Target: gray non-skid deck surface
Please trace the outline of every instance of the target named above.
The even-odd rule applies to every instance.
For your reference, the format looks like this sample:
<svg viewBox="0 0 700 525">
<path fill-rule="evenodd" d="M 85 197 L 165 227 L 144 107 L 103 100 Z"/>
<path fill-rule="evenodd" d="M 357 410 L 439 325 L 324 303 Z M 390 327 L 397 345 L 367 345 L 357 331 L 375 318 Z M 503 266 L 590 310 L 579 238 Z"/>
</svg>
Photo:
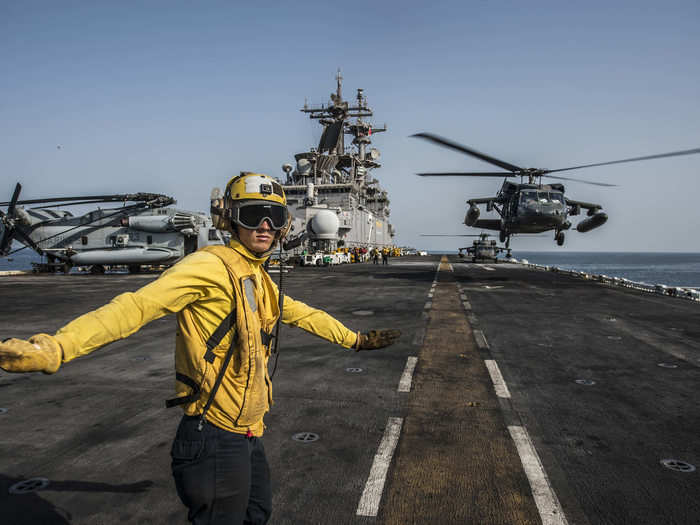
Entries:
<svg viewBox="0 0 700 525">
<path fill-rule="evenodd" d="M 513 405 L 529 432 L 570 523 L 700 523 L 698 473 L 673 472 L 660 465 L 660 459 L 675 458 L 700 466 L 698 404 L 699 304 L 627 292 L 554 274 L 497 264 L 495 271 L 453 260 L 452 282 L 439 283 L 429 323 L 422 314 L 439 258 L 391 258 L 391 266 L 348 265 L 332 268 L 300 268 L 285 276 L 289 295 L 329 311 L 353 329 L 398 328 L 405 332 L 400 343 L 391 349 L 362 353 L 348 352 L 291 327 L 283 327 L 283 345 L 274 384 L 275 406 L 266 419 L 265 445 L 273 476 L 273 524 L 380 523 L 460 523 L 463 515 L 479 516 L 483 523 L 508 523 L 511 515 L 533 520 L 532 499 L 520 465 L 510 455 L 515 447 L 505 438 L 499 445 L 509 459 L 489 469 L 488 457 L 473 471 L 463 470 L 463 459 L 478 450 L 479 439 L 508 436 L 479 359 L 455 357 L 440 343 L 427 355 L 441 324 L 483 331 L 511 392 Z M 185 512 L 175 493 L 169 470 L 169 447 L 180 416 L 176 409 L 164 410 L 162 401 L 172 395 L 174 316 L 155 321 L 135 335 L 70 364 L 54 376 L 0 374 L 0 429 L 0 523 L 185 523 Z M 0 279 L 0 337 L 26 337 L 39 331 L 50 332 L 120 292 L 136 289 L 154 276 L 5 277 Z M 357 517 L 356 509 L 389 417 L 404 417 L 404 427 L 389 473 L 377 518 Z M 460 470 L 443 474 L 437 480 L 465 477 L 464 486 L 479 487 L 486 478 L 503 481 L 491 493 L 470 501 L 443 489 L 432 493 L 412 484 L 412 465 L 425 464 L 440 446 L 451 451 L 441 466 Z M 449 394 L 483 402 L 467 408 L 449 404 L 449 414 L 435 414 L 436 429 L 447 420 L 464 435 L 450 431 L 443 444 L 426 439 L 422 449 L 417 425 L 430 421 L 431 396 L 440 394 L 440 381 Z M 42 492 L 9 496 L 9 485 L 30 477 L 47 477 L 51 484 Z M 419 356 L 411 393 L 398 393 L 397 387 L 408 356 Z M 470 328 L 465 312 L 449 309 L 461 287 L 474 311 Z M 291 439 L 299 431 L 319 434 L 319 441 L 304 444 Z M 513 494 L 522 495 L 520 515 L 502 502 L 515 501 Z M 448 374 L 440 374 L 443 359 L 458 361 Z M 449 494 L 453 507 L 447 514 L 441 495 Z M 493 506 L 468 514 L 468 505 Z M 576 379 L 594 379 L 595 385 L 578 385 Z M 464 356 L 474 343 L 466 334 Z M 441 293 L 449 310 L 440 314 Z M 464 455 L 451 450 L 465 442 Z M 659 363 L 678 364 L 677 368 L 659 368 Z M 460 366 L 468 379 L 460 384 Z"/>
</svg>

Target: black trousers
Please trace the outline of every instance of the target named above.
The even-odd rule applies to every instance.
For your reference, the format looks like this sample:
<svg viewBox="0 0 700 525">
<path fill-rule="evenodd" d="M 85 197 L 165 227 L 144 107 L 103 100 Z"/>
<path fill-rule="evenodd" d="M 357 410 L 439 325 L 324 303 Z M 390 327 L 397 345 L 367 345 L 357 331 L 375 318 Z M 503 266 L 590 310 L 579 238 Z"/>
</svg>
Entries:
<svg viewBox="0 0 700 525">
<path fill-rule="evenodd" d="M 271 494 L 269 469 L 261 439 L 227 431 L 205 422 L 202 431 L 197 430 L 199 416 L 184 416 L 180 423 L 171 449 L 172 469 L 178 494 L 181 500 L 189 509 L 188 520 L 195 525 L 219 525 L 266 524 L 271 512 Z"/>
</svg>

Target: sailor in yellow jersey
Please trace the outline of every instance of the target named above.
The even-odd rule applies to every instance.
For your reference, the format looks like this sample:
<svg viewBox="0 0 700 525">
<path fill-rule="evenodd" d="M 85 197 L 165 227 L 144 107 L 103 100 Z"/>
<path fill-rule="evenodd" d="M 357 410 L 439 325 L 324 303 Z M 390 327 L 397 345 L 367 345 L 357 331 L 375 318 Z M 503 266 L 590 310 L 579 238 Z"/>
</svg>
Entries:
<svg viewBox="0 0 700 525">
<path fill-rule="evenodd" d="M 285 237 L 291 223 L 282 186 L 266 175 L 245 172 L 229 181 L 224 196 L 211 205 L 215 226 L 233 233 L 229 246 L 209 246 L 187 256 L 153 282 L 132 293 L 121 294 L 106 305 L 67 324 L 53 336 L 39 333 L 28 340 L 10 339 L 0 343 L 0 367 L 9 372 L 34 372 L 55 373 L 63 364 L 121 338 L 126 338 L 148 323 L 170 313 L 177 313 L 178 328 L 175 349 L 176 397 L 166 402 L 168 406 L 181 405 L 185 410 L 171 450 L 173 475 L 179 497 L 189 510 L 187 519 L 196 524 L 260 524 L 268 522 L 271 511 L 270 474 L 261 438 L 264 429 L 263 418 L 272 403 L 272 389 L 267 364 L 271 352 L 273 333 L 283 303 L 281 321 L 298 327 L 348 349 L 371 350 L 391 345 L 401 335 L 397 330 L 371 331 L 365 334 L 353 332 L 328 314 L 285 296 L 281 302 L 278 289 L 262 266 L 276 245 Z"/>
</svg>

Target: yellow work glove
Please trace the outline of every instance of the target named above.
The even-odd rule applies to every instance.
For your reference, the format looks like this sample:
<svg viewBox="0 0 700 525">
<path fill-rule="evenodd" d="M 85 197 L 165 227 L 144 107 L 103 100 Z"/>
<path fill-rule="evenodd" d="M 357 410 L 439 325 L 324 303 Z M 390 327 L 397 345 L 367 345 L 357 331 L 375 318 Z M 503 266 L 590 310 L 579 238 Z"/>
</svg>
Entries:
<svg viewBox="0 0 700 525">
<path fill-rule="evenodd" d="M 356 351 L 365 350 L 372 350 L 386 347 L 391 345 L 398 339 L 401 334 L 400 330 L 372 330 L 366 333 L 362 333 L 358 334 L 357 342 L 355 348 Z"/>
<path fill-rule="evenodd" d="M 55 338 L 47 334 L 38 334 L 30 337 L 28 341 L 17 339 L 8 339 L 0 344 L 0 367 L 8 372 L 36 372 L 40 371 L 49 374 L 55 373 L 59 368 L 62 361 L 63 353 L 62 348 Z"/>
</svg>

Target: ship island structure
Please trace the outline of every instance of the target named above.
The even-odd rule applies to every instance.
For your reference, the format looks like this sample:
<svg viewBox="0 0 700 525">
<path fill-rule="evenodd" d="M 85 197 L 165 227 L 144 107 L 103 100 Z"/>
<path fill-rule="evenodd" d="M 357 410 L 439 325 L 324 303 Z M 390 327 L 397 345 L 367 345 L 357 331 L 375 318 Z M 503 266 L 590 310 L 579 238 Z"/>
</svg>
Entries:
<svg viewBox="0 0 700 525">
<path fill-rule="evenodd" d="M 351 103 L 342 98 L 342 76 L 338 71 L 336 92 L 330 94 L 330 103 L 312 108 L 306 103 L 301 110 L 324 127 L 318 146 L 295 155 L 295 166 L 284 164 L 283 169 L 286 175 L 283 185 L 292 217 L 292 234 L 305 240 L 288 252 L 294 255 L 305 253 L 331 253 L 359 248 L 380 250 L 391 246 L 395 231 L 389 220 L 390 208 L 387 192 L 372 175 L 373 170 L 381 166 L 378 161 L 381 152 L 371 146 L 373 135 L 387 130 L 386 125 L 377 128 L 368 120 L 373 114 L 362 89 L 358 89 L 355 101 Z M 352 138 L 346 146 L 346 136 Z"/>
</svg>

